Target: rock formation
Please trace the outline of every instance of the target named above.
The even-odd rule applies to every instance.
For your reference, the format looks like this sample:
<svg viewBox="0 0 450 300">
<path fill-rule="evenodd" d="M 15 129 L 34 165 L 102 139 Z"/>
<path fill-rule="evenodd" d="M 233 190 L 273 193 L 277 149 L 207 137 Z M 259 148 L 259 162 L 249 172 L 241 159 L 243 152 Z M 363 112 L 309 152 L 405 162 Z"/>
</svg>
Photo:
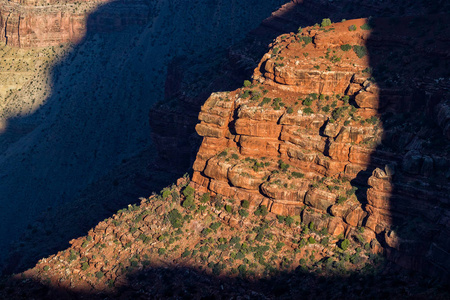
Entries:
<svg viewBox="0 0 450 300">
<path fill-rule="evenodd" d="M 406 267 L 425 270 L 437 274 L 447 269 L 448 261 L 439 259 L 449 255 L 447 215 L 450 191 L 449 174 L 445 166 L 449 165 L 447 129 L 448 117 L 447 105 L 448 89 L 437 78 L 435 84 L 426 88 L 411 69 L 411 65 L 402 66 L 396 63 L 386 67 L 380 58 L 386 48 L 403 53 L 407 47 L 415 47 L 415 53 L 407 58 L 425 65 L 433 55 L 448 62 L 449 53 L 443 44 L 425 48 L 414 43 L 412 29 L 401 28 L 401 36 L 393 36 L 385 19 L 373 21 L 358 19 L 321 27 L 317 26 L 300 29 L 298 33 L 285 34 L 278 37 L 255 70 L 252 82 L 246 81 L 243 88 L 230 92 L 214 93 L 204 104 L 199 115 L 200 122 L 196 127 L 198 134 L 204 137 L 194 165 L 193 183 L 196 188 L 240 201 L 247 200 L 254 206 L 264 205 L 278 215 L 301 215 L 304 224 L 311 222 L 335 235 L 352 236 L 359 227 L 366 228 L 364 239 L 373 245 L 383 243 L 392 259 Z M 438 116 L 436 124 L 415 123 L 424 107 Z M 401 131 L 401 127 L 394 122 L 411 122 L 412 130 Z M 447 71 L 436 68 L 427 76 L 438 78 Z M 440 146 L 430 146 L 426 139 L 427 134 L 429 139 L 440 140 Z M 431 18 L 420 22 L 440 22 Z M 386 68 L 395 73 L 386 76 Z M 439 34 L 435 39 L 446 43 Z M 394 115 L 400 112 L 414 116 Z M 397 236 L 391 232 L 402 231 Z"/>
</svg>

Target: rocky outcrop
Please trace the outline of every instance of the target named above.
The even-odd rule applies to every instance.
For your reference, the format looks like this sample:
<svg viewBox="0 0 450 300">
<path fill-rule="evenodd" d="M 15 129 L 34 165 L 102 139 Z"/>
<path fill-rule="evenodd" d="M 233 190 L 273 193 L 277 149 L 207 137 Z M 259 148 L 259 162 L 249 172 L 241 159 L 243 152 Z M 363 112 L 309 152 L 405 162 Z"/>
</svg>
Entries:
<svg viewBox="0 0 450 300">
<path fill-rule="evenodd" d="M 281 35 L 270 46 L 270 52 L 264 55 L 254 73 L 252 82 L 246 81 L 243 88 L 232 92 L 212 94 L 202 107 L 196 129 L 198 134 L 204 137 L 194 165 L 193 185 L 198 189 L 241 201 L 246 200 L 255 206 L 266 205 L 271 212 L 281 215 L 300 216 L 304 224 L 313 223 L 319 229 L 326 229 L 329 233 L 364 240 L 375 248 L 382 244 L 392 260 L 405 267 L 418 269 L 421 265 L 429 273 L 437 274 L 447 268 L 446 261 L 437 259 L 450 250 L 441 239 L 448 231 L 446 212 L 450 198 L 449 173 L 442 167 L 449 164 L 445 155 L 450 150 L 446 139 L 448 118 L 446 101 L 441 101 L 434 105 L 437 116 L 436 124 L 426 124 L 416 119 L 427 102 L 422 100 L 418 89 L 422 84 L 411 79 L 417 75 L 406 67 L 401 68 L 403 78 L 398 78 L 394 87 L 390 79 L 377 81 L 373 76 L 380 67 L 376 56 L 387 41 L 396 44 L 396 52 L 408 47 L 408 31 L 394 41 L 388 30 L 382 32 L 384 20 L 378 21 L 380 30 L 371 32 L 363 19 L 343 22 L 327 27 L 308 27 L 293 33 Z M 439 146 L 427 147 L 428 140 L 441 138 Z M 411 116 L 410 127 L 405 131 L 400 122 Z M 412 257 L 409 249 L 419 242 L 420 246 Z M 413 218 L 415 226 L 428 229 L 422 231 L 407 225 Z M 373 57 L 367 56 L 367 47 L 373 47 Z M 399 239 L 393 237 L 392 230 L 400 230 Z M 420 48 L 416 55 L 424 55 L 428 50 Z M 436 207 L 445 207 L 443 211 L 437 213 Z M 426 90 L 431 94 L 436 93 L 435 88 Z M 364 234 L 358 233 L 359 228 L 364 228 Z M 445 89 L 440 88 L 440 96 Z"/>
</svg>

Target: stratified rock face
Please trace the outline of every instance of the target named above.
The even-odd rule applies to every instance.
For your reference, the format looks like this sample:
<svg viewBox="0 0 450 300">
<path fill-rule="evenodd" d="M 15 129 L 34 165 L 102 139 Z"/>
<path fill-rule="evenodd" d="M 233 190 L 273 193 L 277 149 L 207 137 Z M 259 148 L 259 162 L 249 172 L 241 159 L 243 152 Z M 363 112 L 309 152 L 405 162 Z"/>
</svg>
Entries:
<svg viewBox="0 0 450 300">
<path fill-rule="evenodd" d="M 364 19 L 343 22 L 326 27 L 307 27 L 297 33 L 285 34 L 277 38 L 254 72 L 253 81 L 244 83 L 244 88 L 231 92 L 213 93 L 202 107 L 196 129 L 198 134 L 204 137 L 194 165 L 193 185 L 201 190 L 240 200 L 249 200 L 254 206 L 265 205 L 274 213 L 284 215 L 300 215 L 304 224 L 314 223 L 319 230 L 325 228 L 333 235 L 346 234 L 375 246 L 382 242 L 392 260 L 403 266 L 438 273 L 449 268 L 446 260 L 439 259 L 450 252 L 449 241 L 448 206 L 450 202 L 450 174 L 444 166 L 449 166 L 448 111 L 448 94 L 445 83 L 427 85 L 419 81 L 412 65 L 401 62 L 385 65 L 383 46 L 403 54 L 414 43 L 410 42 L 412 29 L 401 29 L 400 36 L 393 36 L 385 19 L 376 21 L 377 29 L 372 31 Z M 444 44 L 427 48 L 416 46 L 415 53 L 405 59 L 427 64 L 431 53 L 449 61 L 444 39 L 435 38 Z M 426 112 L 437 115 L 436 124 L 425 124 Z M 426 76 L 433 77 L 442 76 L 443 69 L 436 68 Z M 365 228 L 364 234 L 359 234 L 357 228 Z M 375 240 L 385 232 L 387 238 Z M 415 252 L 407 248 L 414 244 Z M 396 236 L 391 230 L 400 231 Z M 414 226 L 407 225 L 412 219 Z"/>
<path fill-rule="evenodd" d="M 50 45 L 54 45 L 67 42 L 77 42 L 82 38 L 86 31 L 85 24 L 85 14 L 80 14 L 76 15 L 65 12 L 47 12 L 43 15 L 37 14 L 33 12 L 27 12 L 23 14 L 12 12 L 2 12 L 1 20 L 3 28 L 0 28 L 4 34 L 1 34 L 0 41 L 8 45 L 15 47 L 42 47 Z"/>
<path fill-rule="evenodd" d="M 100 6 L 110 1 L 105 0 L 83 1 L 41 1 L 37 0 L 25 1 L 11 1 L 1 0 L 0 5 L 0 42 L 13 47 L 30 48 L 51 46 L 69 42 L 76 43 L 83 38 L 88 30 L 98 32 L 106 32 L 119 31 L 130 25 L 143 25 L 147 23 L 149 14 L 149 5 L 144 1 L 120 1 L 109 3 L 107 8 Z M 86 23 L 89 15 L 89 24 Z"/>
</svg>

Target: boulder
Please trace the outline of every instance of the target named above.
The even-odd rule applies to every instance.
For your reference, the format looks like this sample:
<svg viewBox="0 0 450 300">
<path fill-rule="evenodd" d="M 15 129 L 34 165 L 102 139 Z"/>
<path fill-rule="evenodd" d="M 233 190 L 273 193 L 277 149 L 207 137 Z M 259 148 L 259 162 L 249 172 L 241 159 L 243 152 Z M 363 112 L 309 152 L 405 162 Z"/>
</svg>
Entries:
<svg viewBox="0 0 450 300">
<path fill-rule="evenodd" d="M 335 203 L 336 199 L 336 195 L 332 193 L 316 188 L 314 188 L 307 191 L 305 198 L 305 204 L 325 212 Z"/>
</svg>

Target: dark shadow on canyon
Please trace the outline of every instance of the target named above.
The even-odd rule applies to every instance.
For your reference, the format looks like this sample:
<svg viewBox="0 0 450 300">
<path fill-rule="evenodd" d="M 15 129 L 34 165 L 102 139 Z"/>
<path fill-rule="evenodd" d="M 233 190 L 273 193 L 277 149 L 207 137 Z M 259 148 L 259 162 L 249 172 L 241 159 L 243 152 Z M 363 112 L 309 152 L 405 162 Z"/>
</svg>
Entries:
<svg viewBox="0 0 450 300">
<path fill-rule="evenodd" d="M 17 154 L 4 163 L 12 170 L 1 179 L 10 182 L 0 194 L 3 216 L 1 229 L 5 234 L 1 236 L 0 245 L 4 250 L 12 240 L 14 245 L 4 266 L 0 266 L 5 274 L 22 271 L 31 267 L 41 258 L 67 248 L 71 239 L 81 236 L 103 219 L 129 204 L 138 203 L 140 197 L 147 197 L 174 182 L 188 172 L 201 140 L 195 135 L 194 127 L 200 107 L 210 91 L 224 89 L 237 89 L 250 73 L 240 74 L 240 70 L 234 70 L 240 78 L 220 83 L 219 76 L 229 73 L 229 69 L 222 71 L 210 62 L 223 62 L 227 60 L 226 48 L 245 38 L 241 31 L 235 34 L 236 23 L 226 23 L 225 28 L 223 50 L 212 51 L 208 57 L 200 57 L 202 48 L 183 42 L 185 35 L 180 36 L 177 49 L 162 55 L 154 49 L 165 45 L 163 31 L 151 32 L 151 38 L 139 39 L 153 21 L 157 12 L 151 9 L 154 2 L 121 0 L 103 4 L 87 17 L 87 35 L 51 68 L 51 92 L 42 106 L 29 116 L 9 118 L 6 130 L 1 136 L 8 148 L 16 145 Z M 178 81 L 184 80 L 175 70 L 180 64 L 181 68 L 196 65 L 202 73 L 212 72 L 216 81 L 214 85 L 191 90 L 188 101 L 179 100 Z M 159 98 L 152 91 L 152 80 L 159 79 L 162 87 L 165 83 L 162 60 L 166 59 L 164 55 L 170 57 L 165 99 L 159 102 L 152 111 L 149 128 L 149 109 L 156 101 L 164 96 L 164 87 Z M 205 7 L 200 7 L 202 11 L 193 13 L 190 19 L 198 28 L 188 28 L 190 23 L 182 24 L 174 20 L 178 30 L 192 30 L 193 35 L 209 21 L 203 17 Z M 138 122 L 143 125 L 136 127 L 141 133 L 125 132 L 123 123 Z M 220 48 L 214 37 L 209 40 L 201 39 L 202 46 Z M 127 143 L 144 144 L 137 153 L 130 153 Z M 275 1 L 265 4 L 267 17 L 277 6 Z M 55 119 L 51 126 L 41 125 L 51 118 Z M 18 242 L 16 232 L 25 231 Z M 108 172 L 98 169 L 103 163 Z M 101 144 L 103 148 L 96 149 L 95 143 Z M 78 185 L 88 185 L 80 191 Z M 115 66 L 114 62 L 128 64 Z M 139 110 L 145 112 L 137 118 Z M 192 9 L 196 5 L 186 5 Z M 239 6 L 247 3 L 240 1 Z M 7 140 L 12 135 L 13 141 Z"/>
<path fill-rule="evenodd" d="M 295 20 L 308 6 L 308 1 L 304 1 L 285 13 L 286 20 L 272 19 L 272 28 L 266 24 L 245 41 L 260 51 L 255 57 L 265 52 L 264 45 L 282 32 L 293 31 L 300 26 L 311 25 L 328 16 L 334 21 L 361 17 L 390 15 L 392 17 L 379 26 L 374 22 L 374 32 L 366 43 L 371 65 L 373 81 L 380 86 L 395 87 L 403 92 L 394 101 L 391 94 L 380 96 L 379 111 L 385 134 L 381 142 L 372 155 L 367 171 L 359 174 L 353 184 L 361 189 L 358 196 L 363 203 L 367 202 L 368 179 L 376 167 L 384 169 L 388 165 L 397 170 L 393 177 L 395 181 L 393 192 L 395 203 L 391 203 L 389 209 L 394 212 L 390 220 L 399 237 L 409 240 L 411 235 L 420 234 L 421 242 L 401 255 L 407 260 L 399 259 L 400 250 L 391 249 L 391 258 L 402 265 L 419 270 L 427 264 L 436 266 L 443 262 L 432 261 L 437 258 L 449 259 L 439 254 L 439 249 L 449 250 L 448 228 L 438 225 L 442 212 L 449 211 L 448 202 L 442 201 L 448 181 L 437 173 L 448 167 L 445 163 L 438 165 L 433 159 L 433 164 L 439 166 L 430 174 L 422 172 L 426 154 L 424 149 L 408 148 L 416 132 L 411 132 L 411 139 L 403 138 L 405 132 L 426 127 L 424 137 L 431 137 L 429 147 L 445 147 L 448 141 L 442 146 L 442 135 L 433 121 L 433 103 L 438 104 L 443 90 L 432 88 L 430 94 L 421 92 L 429 83 L 433 88 L 433 80 L 448 75 L 448 65 L 440 64 L 442 58 L 426 56 L 426 51 L 417 57 L 408 44 L 389 44 L 391 51 L 387 53 L 376 37 L 386 34 L 382 30 L 393 30 L 405 24 L 396 24 L 395 16 L 405 13 L 397 5 L 380 10 L 376 7 L 349 5 L 344 8 L 335 3 L 323 5 L 323 10 L 311 12 L 312 19 Z M 281 273 L 272 278 L 251 283 L 245 280 L 208 275 L 190 268 L 169 267 L 137 271 L 133 276 L 138 284 L 126 285 L 116 294 L 95 294 L 58 289 L 38 283 L 17 281 L 17 286 L 27 288 L 29 283 L 35 288 L 37 297 L 52 299 L 85 299 L 125 297 L 132 298 L 137 295 L 149 298 L 162 297 L 194 297 L 199 294 L 206 299 L 227 298 L 240 290 L 257 299 L 260 293 L 276 298 L 297 298 L 300 292 L 306 299 L 345 298 L 390 298 L 410 295 L 406 287 L 409 279 L 399 279 L 394 275 L 384 278 L 359 271 L 348 277 L 337 276 L 325 277 L 300 269 L 293 273 Z M 203 92 L 193 97 L 180 94 L 183 86 L 173 88 L 178 91 L 169 94 L 177 110 L 170 111 L 157 122 L 155 117 L 151 121 L 153 129 L 160 126 L 159 136 L 152 132 L 156 144 L 166 162 L 191 161 L 199 141 L 195 142 L 190 151 L 176 152 L 194 133 L 194 126 L 201 105 L 210 92 L 239 88 L 243 80 L 251 75 L 252 67 L 236 64 L 217 76 L 215 83 Z M 33 259 L 44 257 L 66 248 L 69 240 L 80 235 L 116 210 L 131 202 L 128 197 L 125 202 L 117 202 L 110 209 L 85 221 L 82 226 L 70 235 L 52 237 L 52 247 L 40 250 Z M 186 168 L 169 174 L 168 178 L 149 188 L 148 192 L 157 191 L 186 172 Z M 36 261 L 28 261 L 17 269 L 17 261 L 22 255 L 18 252 L 11 257 L 10 271 L 20 271 L 33 266 Z M 176 130 L 167 126 L 167 119 L 176 125 L 179 108 L 188 115 L 187 121 L 179 122 L 185 131 Z M 425 38 L 412 34 L 409 41 L 413 45 L 423 43 Z M 429 252 L 438 253 L 427 261 L 417 261 L 418 256 Z M 409 55 L 419 61 L 414 61 L 419 67 L 410 68 L 411 64 L 405 63 L 403 58 Z M 167 112 L 162 103 L 151 111 L 156 115 Z M 167 150 L 163 145 L 177 135 L 178 142 Z M 80 215 L 89 211 L 91 207 L 76 207 Z M 410 22 L 420 25 L 421 19 L 412 17 Z M 36 246 L 24 240 L 24 249 Z M 441 268 L 428 268 L 431 274 L 436 274 Z M 426 291 L 430 282 L 421 282 Z M 63 210 L 59 214 L 71 213 L 71 209 Z M 65 220 L 57 226 L 69 226 Z M 379 241 L 384 243 L 384 237 L 380 232 Z M 161 168 L 167 165 L 163 162 L 157 161 Z M 392 290 L 386 290 L 387 284 L 392 284 Z M 318 286 L 312 293 L 308 288 Z M 145 290 L 149 294 L 138 294 Z M 183 77 L 181 72 L 176 79 Z"/>
<path fill-rule="evenodd" d="M 41 283 L 28 280 L 19 281 L 15 290 L 3 287 L 4 295 L 11 299 L 26 299 L 31 296 L 35 299 L 182 299 L 233 299 L 239 297 L 247 299 L 399 299 L 410 298 L 412 291 L 422 299 L 447 299 L 449 294 L 445 286 L 439 284 L 432 278 L 427 278 L 415 273 L 406 273 L 399 270 L 391 270 L 389 274 L 382 274 L 368 269 L 343 276 L 339 274 L 324 276 L 320 273 L 328 271 L 318 266 L 315 271 L 300 267 L 293 271 L 281 271 L 274 275 L 261 279 L 252 279 L 246 272 L 232 278 L 225 275 L 216 275 L 186 266 L 172 267 L 168 266 L 137 270 L 128 270 L 127 281 L 113 293 L 106 291 L 93 293 L 88 291 L 57 288 Z"/>
<path fill-rule="evenodd" d="M 366 211 L 376 215 L 378 224 L 375 228 L 379 240 L 387 250 L 387 257 L 405 268 L 419 270 L 434 276 L 440 276 L 448 280 L 450 227 L 445 220 L 450 208 L 449 138 L 444 115 L 450 91 L 450 59 L 444 50 L 450 45 L 444 36 L 450 35 L 444 21 L 449 17 L 449 5 L 438 2 L 417 14 L 400 18 L 388 17 L 367 20 L 373 31 L 365 44 L 370 63 L 369 78 L 363 90 L 369 91 L 375 87 L 378 101 L 373 108 L 377 110 L 378 125 L 383 129 L 383 135 L 371 154 L 367 171 L 361 172 L 355 181 L 362 184 L 363 189 L 360 197 L 366 204 Z M 360 122 L 371 122 L 370 118 Z M 372 173 L 375 168 L 379 170 Z M 381 231 L 383 225 L 385 230 Z"/>
</svg>

